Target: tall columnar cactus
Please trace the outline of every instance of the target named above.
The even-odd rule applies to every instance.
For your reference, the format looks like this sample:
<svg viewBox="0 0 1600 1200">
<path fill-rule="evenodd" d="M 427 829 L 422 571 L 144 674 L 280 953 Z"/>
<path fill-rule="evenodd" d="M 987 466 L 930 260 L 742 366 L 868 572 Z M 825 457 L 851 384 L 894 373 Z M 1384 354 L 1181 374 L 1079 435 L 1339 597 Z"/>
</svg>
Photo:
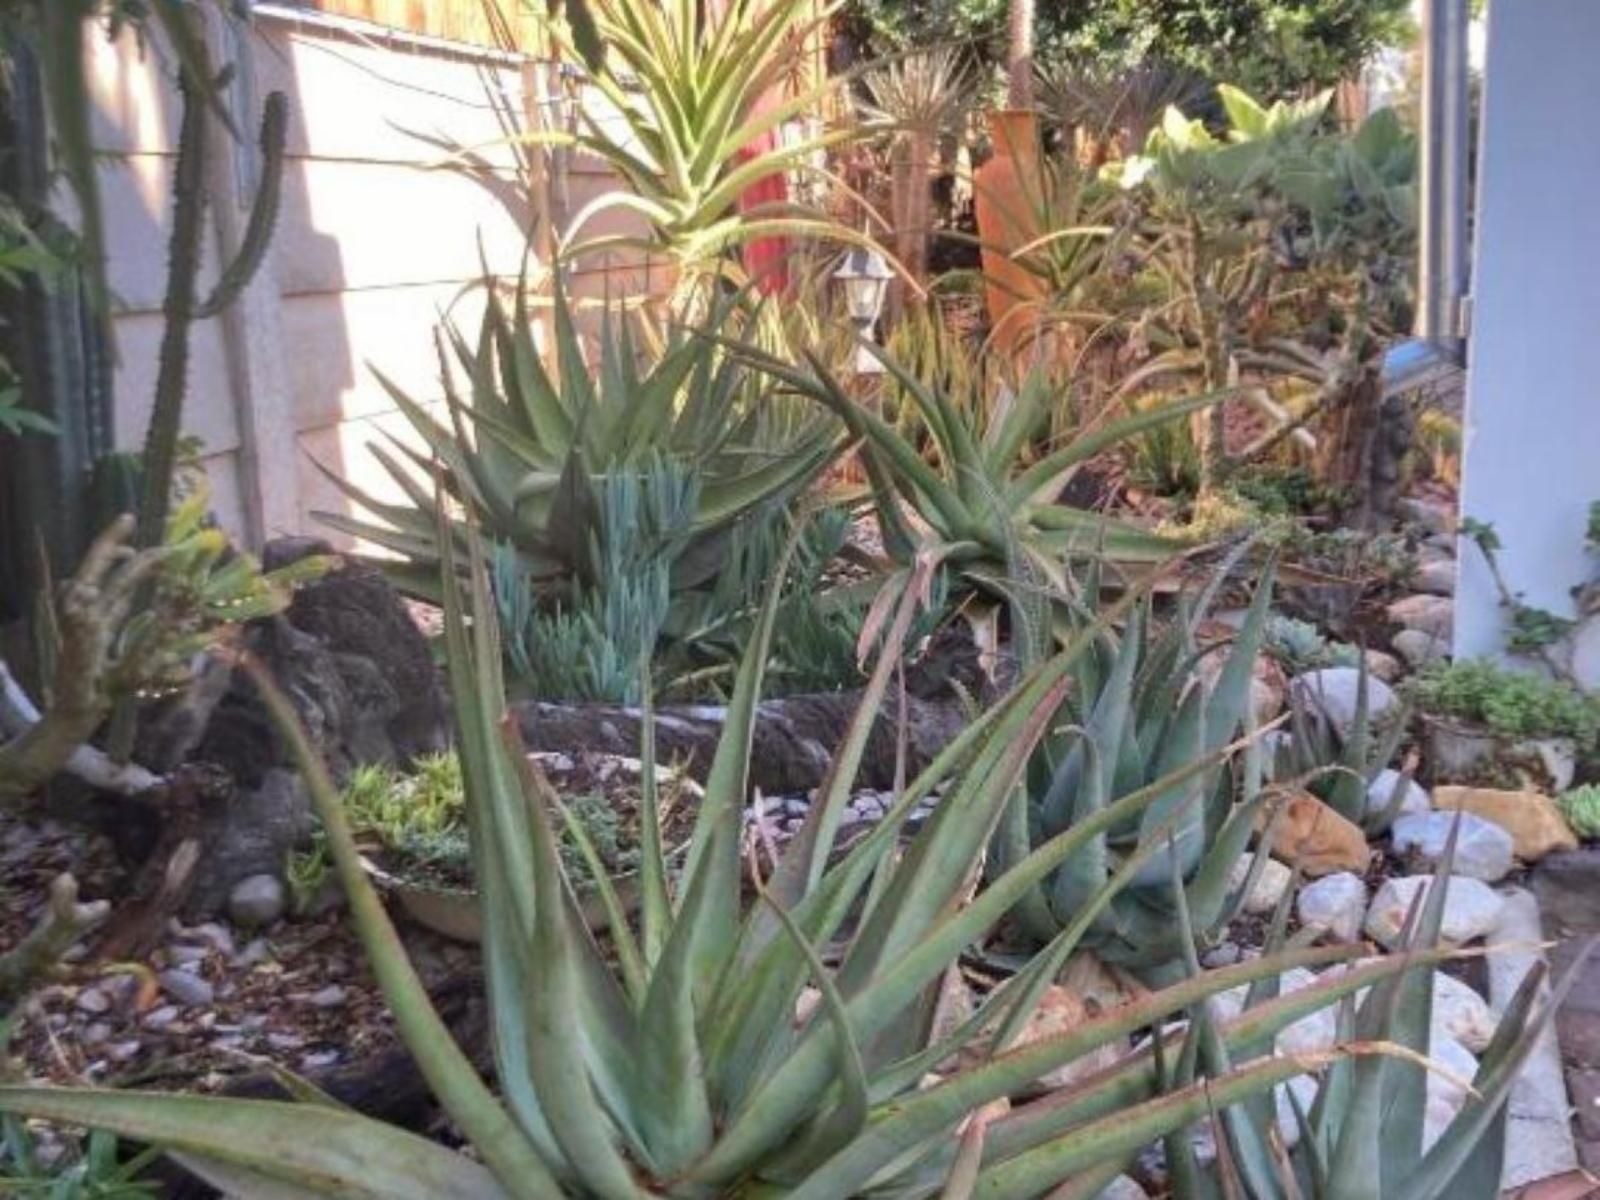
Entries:
<svg viewBox="0 0 1600 1200">
<path fill-rule="evenodd" d="M 137 538 L 142 547 L 158 542 L 166 520 L 181 424 L 193 321 L 219 315 L 237 299 L 262 263 L 279 213 L 288 117 L 288 99 L 279 91 L 268 95 L 259 133 L 264 168 L 241 243 L 234 259 L 223 267 L 212 295 L 200 300 L 197 288 L 207 195 L 207 174 L 211 149 L 211 97 L 202 95 L 186 74 L 180 80 L 183 107 L 174 184 L 174 218 L 169 250 L 168 278 L 163 310 L 165 321 L 154 404 L 143 453 L 143 482 Z"/>
</svg>

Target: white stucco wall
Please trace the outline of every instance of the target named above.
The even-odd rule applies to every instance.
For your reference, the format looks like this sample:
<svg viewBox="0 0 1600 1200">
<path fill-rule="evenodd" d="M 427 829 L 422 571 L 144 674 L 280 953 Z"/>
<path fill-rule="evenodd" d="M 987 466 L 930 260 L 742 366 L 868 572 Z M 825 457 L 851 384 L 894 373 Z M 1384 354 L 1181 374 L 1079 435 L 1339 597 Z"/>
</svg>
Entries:
<svg viewBox="0 0 1600 1200">
<path fill-rule="evenodd" d="M 319 467 L 384 500 L 400 495 L 368 447 L 393 435 L 416 441 L 373 368 L 425 405 L 443 403 L 433 330 L 446 313 L 474 338 L 483 303 L 478 284 L 484 267 L 507 279 L 517 275 L 533 213 L 489 94 L 522 111 L 525 81 L 518 62 L 464 45 L 404 43 L 261 16 L 247 36 L 255 92 L 284 91 L 291 109 L 281 216 L 266 260 L 248 292 L 229 314 L 194 325 L 184 426 L 200 440 L 216 517 L 249 546 L 280 534 L 315 533 L 349 544 L 315 517 L 317 511 L 364 517 Z M 107 230 L 108 272 L 117 301 L 114 427 L 119 450 L 140 446 L 153 399 L 171 216 L 170 186 L 179 113 L 171 52 L 157 39 L 142 47 L 130 34 L 113 43 L 97 34 L 86 39 Z M 579 296 L 665 287 L 665 278 L 640 262 L 586 264 L 572 285 Z M 573 211 L 616 182 L 599 160 L 578 154 L 571 162 L 569 202 Z M 247 178 L 253 154 L 218 136 L 221 179 Z M 445 143 L 476 148 L 484 167 L 473 175 L 440 168 Z M 216 278 L 216 228 L 208 233 L 201 292 Z M 638 233 L 636 225 L 612 218 L 602 231 Z M 227 214 L 221 197 L 210 213 L 214 224 Z M 243 123 L 253 130 L 260 99 Z"/>
<path fill-rule="evenodd" d="M 1504 545 L 1502 567 L 1527 602 L 1569 616 L 1572 586 L 1588 579 L 1594 566 L 1583 545 L 1588 505 L 1600 497 L 1600 221 L 1593 215 L 1600 192 L 1600 143 L 1591 132 L 1600 107 L 1600 0 L 1500 0 L 1490 6 L 1472 290 L 1473 308 L 1462 497 L 1462 514 L 1493 523 Z M 1493 585 L 1475 548 L 1462 546 L 1454 646 L 1457 657 L 1493 654 L 1502 647 L 1503 617 Z"/>
</svg>

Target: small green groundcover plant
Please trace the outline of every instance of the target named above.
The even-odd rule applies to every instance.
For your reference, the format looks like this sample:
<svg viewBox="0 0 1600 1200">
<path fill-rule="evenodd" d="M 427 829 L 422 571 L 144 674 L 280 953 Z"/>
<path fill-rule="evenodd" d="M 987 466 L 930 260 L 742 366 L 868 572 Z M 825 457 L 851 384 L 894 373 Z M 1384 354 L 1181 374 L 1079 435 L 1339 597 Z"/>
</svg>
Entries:
<svg viewBox="0 0 1600 1200">
<path fill-rule="evenodd" d="M 1480 725 L 1499 735 L 1512 738 L 1571 738 L 1582 749 L 1592 748 L 1600 734 L 1600 703 L 1567 683 L 1541 677 L 1530 672 L 1504 668 L 1484 659 L 1432 664 L 1410 683 L 1409 692 L 1422 712 Z"/>
<path fill-rule="evenodd" d="M 16 1117 L 4 1116 L 0 1118 L 0 1195 L 19 1200 L 153 1200 L 159 1193 L 157 1184 L 140 1178 L 161 1151 L 151 1148 L 134 1155 L 119 1155 L 119 1138 L 103 1130 L 90 1131 L 77 1149 L 68 1148 L 55 1155 L 46 1154 L 28 1124 Z"/>
<path fill-rule="evenodd" d="M 1581 838 L 1587 840 L 1600 839 L 1600 783 L 1589 783 L 1568 790 L 1559 797 L 1557 803 L 1572 829 Z"/>
<path fill-rule="evenodd" d="M 412 882 L 465 888 L 472 882 L 472 864 L 460 759 L 453 752 L 419 757 L 408 773 L 389 765 L 364 765 L 353 771 L 341 794 L 345 817 L 362 844 L 375 842 L 385 859 L 384 867 Z M 627 832 L 623 816 L 605 795 L 590 791 L 563 797 L 563 806 L 610 875 L 624 874 L 638 867 L 639 849 Z M 312 907 L 333 867 L 324 829 L 319 822 L 308 848 L 291 853 L 286 872 L 298 912 Z M 562 830 L 557 847 L 566 873 L 581 885 L 591 880 L 588 864 L 577 833 L 569 828 Z"/>
</svg>

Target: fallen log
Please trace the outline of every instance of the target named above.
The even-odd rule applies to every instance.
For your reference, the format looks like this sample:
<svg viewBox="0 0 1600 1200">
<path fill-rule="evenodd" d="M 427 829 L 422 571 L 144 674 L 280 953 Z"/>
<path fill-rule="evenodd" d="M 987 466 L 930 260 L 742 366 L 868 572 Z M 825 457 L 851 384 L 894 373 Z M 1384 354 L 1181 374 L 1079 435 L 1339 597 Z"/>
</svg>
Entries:
<svg viewBox="0 0 1600 1200">
<path fill-rule="evenodd" d="M 759 704 L 752 748 L 750 785 L 765 795 L 800 795 L 820 784 L 862 696 L 859 690 L 775 698 Z M 512 706 L 523 739 L 529 749 L 556 752 L 596 751 L 638 756 L 643 713 L 637 706 L 527 701 Z M 659 761 L 684 763 L 692 777 L 704 781 L 726 720 L 726 707 L 705 705 L 663 705 L 656 709 L 656 736 Z M 970 721 L 967 711 L 956 698 L 931 700 L 908 696 L 905 705 L 908 779 L 928 764 Z M 886 790 L 894 783 L 899 705 L 891 698 L 882 708 L 870 734 L 856 786 Z"/>
</svg>

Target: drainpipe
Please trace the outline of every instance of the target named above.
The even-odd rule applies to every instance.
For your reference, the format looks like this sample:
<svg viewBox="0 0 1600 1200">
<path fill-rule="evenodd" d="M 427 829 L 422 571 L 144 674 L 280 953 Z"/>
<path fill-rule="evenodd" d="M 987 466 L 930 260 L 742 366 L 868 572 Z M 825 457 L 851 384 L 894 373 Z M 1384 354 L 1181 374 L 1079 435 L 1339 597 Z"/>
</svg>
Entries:
<svg viewBox="0 0 1600 1200">
<path fill-rule="evenodd" d="M 1389 348 L 1382 369 L 1382 385 L 1386 397 L 1457 377 L 1465 364 L 1470 312 L 1469 302 L 1468 167 L 1469 157 L 1468 0 L 1422 0 L 1423 76 L 1421 118 L 1417 307 L 1414 337 Z"/>
<path fill-rule="evenodd" d="M 1460 356 L 1468 331 L 1464 312 L 1469 276 L 1468 200 L 1469 122 L 1468 50 L 1469 0 L 1422 0 L 1423 51 L 1421 168 L 1417 335 L 1426 341 L 1444 344 Z"/>
</svg>

